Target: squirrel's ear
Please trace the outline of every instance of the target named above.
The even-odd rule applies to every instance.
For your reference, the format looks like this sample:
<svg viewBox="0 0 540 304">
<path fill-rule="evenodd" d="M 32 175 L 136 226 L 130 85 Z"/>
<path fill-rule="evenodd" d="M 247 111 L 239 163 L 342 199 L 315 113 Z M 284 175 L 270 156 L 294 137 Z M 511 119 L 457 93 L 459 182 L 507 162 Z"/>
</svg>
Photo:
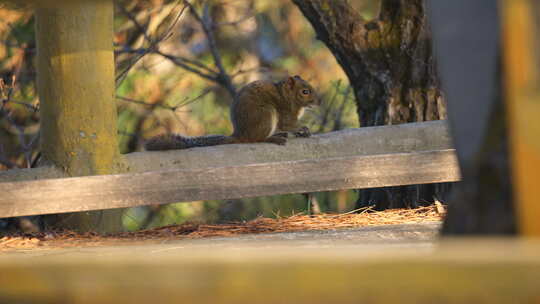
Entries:
<svg viewBox="0 0 540 304">
<path fill-rule="evenodd" d="M 292 89 L 294 87 L 295 83 L 295 81 L 296 81 L 294 77 L 288 77 L 287 81 L 287 85 Z"/>
</svg>

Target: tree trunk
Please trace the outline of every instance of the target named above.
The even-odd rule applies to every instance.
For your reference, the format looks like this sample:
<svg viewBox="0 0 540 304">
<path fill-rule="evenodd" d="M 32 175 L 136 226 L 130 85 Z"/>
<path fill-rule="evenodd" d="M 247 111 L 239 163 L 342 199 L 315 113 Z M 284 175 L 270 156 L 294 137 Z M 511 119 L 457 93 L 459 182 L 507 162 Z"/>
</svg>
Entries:
<svg viewBox="0 0 540 304">
<path fill-rule="evenodd" d="M 328 1 L 320 0 L 305 1 L 301 0 L 293 0 L 313 26 L 318 38 L 328 46 L 347 75 L 354 90 L 357 104 L 357 110 L 361 127 L 442 119 L 446 119 L 446 106 L 441 92 L 432 54 L 430 32 L 426 18 L 424 0 L 382 0 L 379 15 L 375 20 L 367 21 L 345 0 Z M 415 186 L 393 187 L 362 191 L 358 203 L 358 207 L 375 204 L 377 209 L 411 206 L 424 202 L 430 202 L 449 186 L 446 185 L 419 185 Z"/>
<path fill-rule="evenodd" d="M 113 34 L 113 1 L 89 1 L 79 0 L 57 4 L 47 4 L 39 5 L 36 10 L 36 27 L 38 58 L 38 90 L 41 106 L 41 150 L 43 157 L 43 163 L 48 163 L 62 169 L 70 176 L 109 174 L 121 171 L 122 163 L 117 144 L 117 128 L 116 105 L 114 101 L 114 59 L 112 38 Z M 120 213 L 115 211 L 57 215 L 54 221 L 56 226 L 81 230 L 90 230 L 109 231 L 121 229 Z"/>
</svg>

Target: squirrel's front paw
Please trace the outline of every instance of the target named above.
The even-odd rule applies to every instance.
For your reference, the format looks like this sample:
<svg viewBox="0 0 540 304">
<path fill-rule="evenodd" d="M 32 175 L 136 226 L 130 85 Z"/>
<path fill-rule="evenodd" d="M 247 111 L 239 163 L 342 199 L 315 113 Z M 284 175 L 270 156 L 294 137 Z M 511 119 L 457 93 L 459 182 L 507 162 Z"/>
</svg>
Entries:
<svg viewBox="0 0 540 304">
<path fill-rule="evenodd" d="M 267 142 L 276 144 L 281 145 L 285 145 L 287 141 L 287 138 L 279 136 L 274 135 L 272 136 L 267 138 L 266 141 Z"/>
<path fill-rule="evenodd" d="M 312 135 L 311 132 L 308 127 L 304 126 L 294 132 L 295 136 L 300 137 L 310 137 Z"/>
</svg>

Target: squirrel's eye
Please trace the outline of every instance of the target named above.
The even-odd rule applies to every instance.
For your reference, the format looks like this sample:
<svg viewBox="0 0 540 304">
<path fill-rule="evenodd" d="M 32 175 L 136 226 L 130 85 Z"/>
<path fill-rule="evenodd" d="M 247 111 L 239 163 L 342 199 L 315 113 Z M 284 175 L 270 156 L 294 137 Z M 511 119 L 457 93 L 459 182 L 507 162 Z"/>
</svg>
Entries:
<svg viewBox="0 0 540 304">
<path fill-rule="evenodd" d="M 311 92 L 310 91 L 309 89 L 306 89 L 302 90 L 302 92 L 303 95 L 307 95 Z"/>
</svg>

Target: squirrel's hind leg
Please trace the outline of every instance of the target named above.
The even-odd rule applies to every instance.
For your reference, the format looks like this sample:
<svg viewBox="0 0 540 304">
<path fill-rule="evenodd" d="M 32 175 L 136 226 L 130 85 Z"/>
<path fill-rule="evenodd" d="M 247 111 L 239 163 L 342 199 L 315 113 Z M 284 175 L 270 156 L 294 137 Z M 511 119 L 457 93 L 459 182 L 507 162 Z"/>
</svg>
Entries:
<svg viewBox="0 0 540 304">
<path fill-rule="evenodd" d="M 276 132 L 273 136 L 281 137 L 283 138 L 287 138 L 291 135 L 293 135 L 296 137 L 309 137 L 312 135 L 311 132 L 308 127 L 304 126 L 296 130 L 290 131 L 284 131 Z"/>
</svg>

